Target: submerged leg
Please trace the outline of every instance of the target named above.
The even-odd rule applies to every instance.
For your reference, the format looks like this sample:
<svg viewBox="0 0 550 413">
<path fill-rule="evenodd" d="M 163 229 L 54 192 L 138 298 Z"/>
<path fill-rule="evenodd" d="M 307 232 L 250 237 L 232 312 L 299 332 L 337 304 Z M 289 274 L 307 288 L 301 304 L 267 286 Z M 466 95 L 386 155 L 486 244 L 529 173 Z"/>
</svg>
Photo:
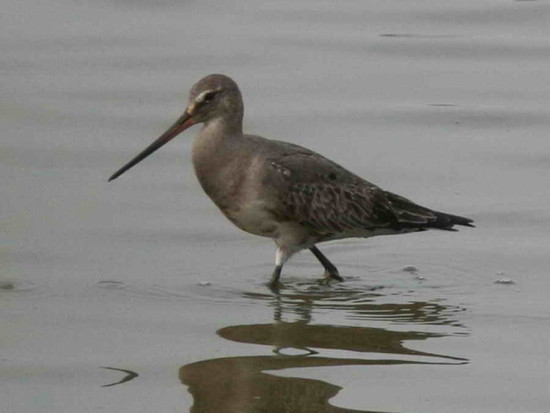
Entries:
<svg viewBox="0 0 550 413">
<path fill-rule="evenodd" d="M 315 245 L 309 248 L 315 256 L 323 266 L 325 270 L 325 278 L 329 279 L 331 278 L 340 281 L 344 281 L 340 275 L 337 269 Z"/>
<path fill-rule="evenodd" d="M 269 285 L 273 287 L 280 285 L 279 279 L 281 274 L 282 268 L 285 262 L 290 258 L 291 254 L 287 248 L 279 247 L 277 249 L 275 263 L 275 268 L 272 275 Z"/>
</svg>

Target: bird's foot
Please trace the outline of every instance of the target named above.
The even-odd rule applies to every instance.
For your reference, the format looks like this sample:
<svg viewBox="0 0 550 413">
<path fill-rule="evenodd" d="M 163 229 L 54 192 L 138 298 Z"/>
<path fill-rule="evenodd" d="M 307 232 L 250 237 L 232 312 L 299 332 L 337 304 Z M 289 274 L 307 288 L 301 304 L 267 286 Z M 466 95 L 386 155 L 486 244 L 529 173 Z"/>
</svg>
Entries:
<svg viewBox="0 0 550 413">
<path fill-rule="evenodd" d="M 345 280 L 337 273 L 325 273 L 325 277 L 319 281 L 320 285 L 329 285 L 334 282 L 342 282 Z"/>
<path fill-rule="evenodd" d="M 280 292 L 280 290 L 284 288 L 284 284 L 282 283 L 278 280 L 269 280 L 271 281 L 267 283 L 267 286 L 272 292 L 276 294 Z"/>
<path fill-rule="evenodd" d="M 282 265 L 281 264 L 277 264 L 273 272 L 270 280 L 267 285 L 272 291 L 277 292 L 278 292 L 281 287 L 283 287 L 282 283 L 279 281 L 282 269 Z"/>
<path fill-rule="evenodd" d="M 344 278 L 340 276 L 337 270 L 335 271 L 325 271 L 324 278 L 330 281 L 332 280 L 333 281 L 343 282 L 344 280 Z"/>
</svg>

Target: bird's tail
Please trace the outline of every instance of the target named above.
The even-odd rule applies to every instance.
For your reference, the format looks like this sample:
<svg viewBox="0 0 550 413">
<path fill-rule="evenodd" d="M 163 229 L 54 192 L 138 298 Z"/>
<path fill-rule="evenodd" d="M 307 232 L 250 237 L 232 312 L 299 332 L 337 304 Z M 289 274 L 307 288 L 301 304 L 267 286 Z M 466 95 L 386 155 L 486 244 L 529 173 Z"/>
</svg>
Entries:
<svg viewBox="0 0 550 413">
<path fill-rule="evenodd" d="M 436 211 L 431 211 L 436 217 L 437 219 L 429 223 L 428 227 L 433 228 L 445 230 L 456 231 L 456 229 L 451 228 L 456 225 L 471 227 L 476 227 L 473 224 L 473 220 L 465 217 L 444 213 Z"/>
<path fill-rule="evenodd" d="M 455 225 L 474 227 L 472 219 L 436 211 L 427 208 L 414 203 L 407 199 L 398 195 L 386 191 L 384 194 L 392 206 L 392 211 L 395 215 L 397 220 L 397 226 L 401 227 L 414 228 L 420 230 L 432 228 L 444 230 L 455 231 L 457 230 L 452 228 Z"/>
</svg>

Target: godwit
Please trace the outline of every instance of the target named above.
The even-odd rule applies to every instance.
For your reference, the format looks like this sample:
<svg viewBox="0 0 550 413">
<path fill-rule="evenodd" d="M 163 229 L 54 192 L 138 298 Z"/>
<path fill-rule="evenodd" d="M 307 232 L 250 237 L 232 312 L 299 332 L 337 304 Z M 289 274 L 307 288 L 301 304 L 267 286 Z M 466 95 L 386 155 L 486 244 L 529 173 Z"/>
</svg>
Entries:
<svg viewBox="0 0 550 413">
<path fill-rule="evenodd" d="M 226 75 L 215 74 L 204 77 L 192 87 L 186 111 L 167 131 L 126 165 L 110 177 L 109 181 L 116 178 L 192 125 L 203 123 L 203 127 L 193 142 L 192 159 L 195 171 L 202 188 L 230 221 L 244 231 L 273 239 L 277 246 L 275 266 L 269 285 L 277 287 L 283 265 L 297 251 L 308 248 L 325 268 L 325 281 L 343 280 L 337 269 L 315 245 L 321 242 L 352 237 L 367 237 L 421 231 L 432 228 L 450 230 L 456 225 L 473 227 L 471 219 L 434 211 L 416 204 L 403 197 L 386 191 L 354 174 L 332 161 L 306 148 L 293 144 L 243 133 L 243 100 L 237 84 Z"/>
</svg>

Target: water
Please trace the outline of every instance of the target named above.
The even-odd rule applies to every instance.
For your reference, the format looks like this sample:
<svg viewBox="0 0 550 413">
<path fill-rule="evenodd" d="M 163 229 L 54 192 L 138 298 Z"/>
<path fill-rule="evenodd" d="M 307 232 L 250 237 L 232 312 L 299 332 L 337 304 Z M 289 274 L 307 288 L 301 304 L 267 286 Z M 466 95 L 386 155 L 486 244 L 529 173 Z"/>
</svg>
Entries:
<svg viewBox="0 0 550 413">
<path fill-rule="evenodd" d="M 0 393 L 4 412 L 138 411 L 259 412 L 546 412 L 550 409 L 548 356 L 550 309 L 546 295 L 550 287 L 548 249 L 550 143 L 548 139 L 550 84 L 549 2 L 541 1 L 320 1 L 84 2 L 57 0 L 43 4 L 26 0 L 4 4 L 1 30 L 0 163 L 2 182 Z M 201 76 L 215 72 L 229 74 L 241 85 L 246 105 L 245 130 L 311 147 L 385 188 L 433 208 L 474 218 L 478 227 L 454 233 L 435 232 L 330 243 L 321 248 L 347 278 L 345 284 L 323 288 L 314 281 L 323 272 L 310 253 L 298 255 L 285 268 L 286 289 L 276 296 L 263 285 L 272 270 L 274 246 L 234 229 L 203 194 L 189 164 L 192 129 L 115 182 L 107 184 L 107 178 L 168 127 L 184 109 L 188 90 Z"/>
</svg>

